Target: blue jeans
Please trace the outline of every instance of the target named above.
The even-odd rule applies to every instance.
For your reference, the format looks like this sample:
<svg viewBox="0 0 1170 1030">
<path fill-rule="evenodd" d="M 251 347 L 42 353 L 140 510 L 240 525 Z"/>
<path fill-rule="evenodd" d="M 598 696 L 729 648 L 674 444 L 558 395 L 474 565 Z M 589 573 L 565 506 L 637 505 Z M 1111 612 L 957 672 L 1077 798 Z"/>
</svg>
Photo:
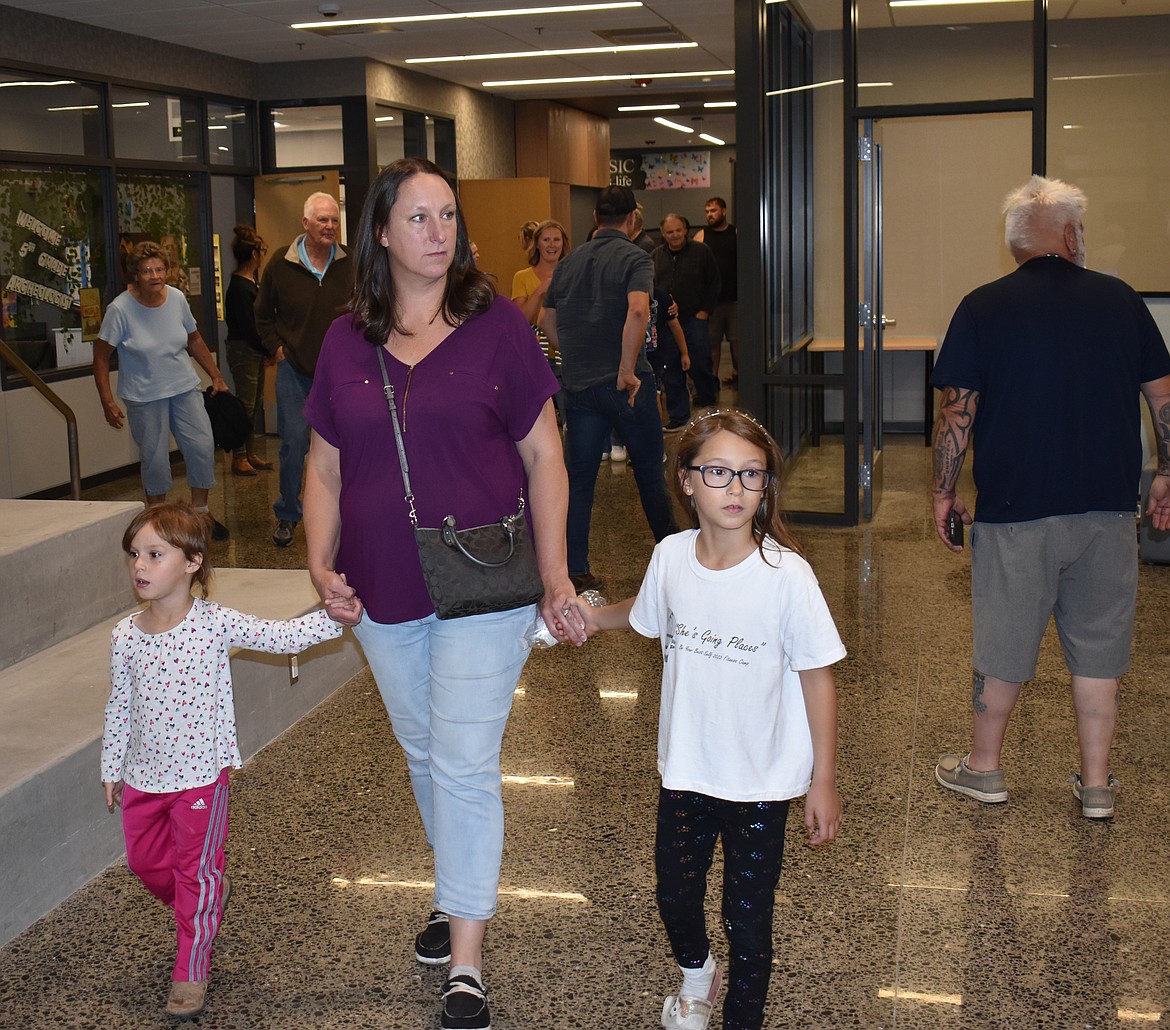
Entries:
<svg viewBox="0 0 1170 1030">
<path fill-rule="evenodd" d="M 300 523 L 303 514 L 300 496 L 302 488 L 305 462 L 311 438 L 311 429 L 304 416 L 304 408 L 313 382 L 312 377 L 301 374 L 286 359 L 278 362 L 275 389 L 277 404 L 277 426 L 281 442 L 279 453 L 279 476 L 280 496 L 273 506 L 276 519 Z"/>
<path fill-rule="evenodd" d="M 365 615 L 355 631 L 379 688 L 396 737 L 405 752 L 411 782 L 426 836 L 434 855 L 435 909 L 460 918 L 483 921 L 495 914 L 504 835 L 500 748 L 516 685 L 530 651 L 523 638 L 533 625 L 535 607 L 527 606 L 513 611 L 440 621 L 436 616 L 393 625 L 375 623 Z"/>
<path fill-rule="evenodd" d="M 642 385 L 631 408 L 626 391 L 619 392 L 612 380 L 567 395 L 567 459 L 569 482 L 569 502 L 567 522 L 567 553 L 569 573 L 574 576 L 586 575 L 590 572 L 588 555 L 590 526 L 596 480 L 601 458 L 613 430 L 626 446 L 644 512 L 656 542 L 677 531 L 670 499 L 663 473 L 663 437 L 653 374 L 641 374 Z"/>
<path fill-rule="evenodd" d="M 699 408 L 714 406 L 717 402 L 718 383 L 713 373 L 712 366 L 709 326 L 707 321 L 693 316 L 679 319 L 686 339 L 690 360 L 689 374 L 695 389 L 695 405 Z"/>
<path fill-rule="evenodd" d="M 140 463 L 144 492 L 150 497 L 165 496 L 173 484 L 170 460 L 169 440 L 172 434 L 185 461 L 189 486 L 195 489 L 209 489 L 215 486 L 215 447 L 213 435 L 202 392 L 197 388 L 168 398 L 145 402 L 124 401 L 129 428 L 140 452 Z"/>
</svg>

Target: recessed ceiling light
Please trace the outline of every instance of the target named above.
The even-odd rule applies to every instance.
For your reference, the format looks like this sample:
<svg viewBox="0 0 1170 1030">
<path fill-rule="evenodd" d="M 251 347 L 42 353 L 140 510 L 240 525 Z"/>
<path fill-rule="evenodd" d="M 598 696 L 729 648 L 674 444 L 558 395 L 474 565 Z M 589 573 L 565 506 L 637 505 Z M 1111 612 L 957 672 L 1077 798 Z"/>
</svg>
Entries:
<svg viewBox="0 0 1170 1030">
<path fill-rule="evenodd" d="M 631 112 L 667 110 L 679 110 L 682 105 L 675 103 L 667 103 L 665 104 L 633 105 L 631 106 L 619 106 L 617 110 L 620 112 Z"/>
<path fill-rule="evenodd" d="M 719 138 L 709 134 L 700 132 L 698 136 L 702 139 L 716 145 L 725 145 L 725 140 Z"/>
<path fill-rule="evenodd" d="M 658 124 L 689 134 L 693 134 L 693 130 L 690 126 L 685 126 L 662 117 L 656 117 L 652 120 Z"/>
<path fill-rule="evenodd" d="M 550 14 L 634 8 L 643 6 L 641 0 L 624 0 L 617 2 L 482 11 L 345 20 L 331 19 L 319 22 L 295 23 L 289 26 L 294 29 L 310 29 L 346 26 L 380 25 L 470 19 L 481 19 L 542 14 Z"/>
<path fill-rule="evenodd" d="M 707 109 L 728 108 L 734 108 L 738 105 L 736 101 L 722 101 L 718 102 L 704 102 L 703 107 Z"/>
<path fill-rule="evenodd" d="M 644 44 L 581 48 L 572 48 L 450 56 L 406 59 L 405 64 L 419 64 L 541 57 L 623 53 L 698 48 L 697 42 L 674 42 L 670 43 Z"/>
</svg>

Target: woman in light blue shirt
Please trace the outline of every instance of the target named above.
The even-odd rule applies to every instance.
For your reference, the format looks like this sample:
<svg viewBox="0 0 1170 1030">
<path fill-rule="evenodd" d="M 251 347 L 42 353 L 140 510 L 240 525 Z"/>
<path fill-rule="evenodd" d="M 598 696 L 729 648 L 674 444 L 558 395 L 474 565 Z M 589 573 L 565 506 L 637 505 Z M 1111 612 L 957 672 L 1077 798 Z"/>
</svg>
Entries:
<svg viewBox="0 0 1170 1030">
<path fill-rule="evenodd" d="M 150 240 L 136 244 L 127 259 L 130 284 L 107 308 L 98 339 L 94 344 L 94 376 L 107 423 L 117 430 L 128 420 L 132 436 L 139 447 L 143 485 L 148 506 L 165 501 L 172 482 L 168 438 L 173 435 L 184 458 L 193 508 L 206 512 L 209 489 L 215 485 L 215 443 L 192 358 L 211 378 L 213 393 L 227 391 L 227 386 L 198 330 L 184 294 L 167 284 L 169 260 L 163 248 Z M 118 393 L 126 407 L 125 416 L 114 397 L 110 381 L 110 356 L 116 351 L 119 357 Z M 215 540 L 228 539 L 228 529 L 213 519 Z"/>
</svg>

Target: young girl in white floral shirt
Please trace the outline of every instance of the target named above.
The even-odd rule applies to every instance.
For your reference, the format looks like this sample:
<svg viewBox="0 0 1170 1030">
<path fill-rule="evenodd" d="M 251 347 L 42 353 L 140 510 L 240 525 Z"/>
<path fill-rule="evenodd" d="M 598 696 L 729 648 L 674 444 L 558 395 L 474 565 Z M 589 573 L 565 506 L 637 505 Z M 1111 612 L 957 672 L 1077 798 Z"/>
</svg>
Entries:
<svg viewBox="0 0 1170 1030">
<path fill-rule="evenodd" d="M 242 765 L 237 739 L 230 662 L 232 647 L 289 655 L 343 632 L 331 614 L 350 622 L 362 611 L 357 596 L 330 599 L 325 608 L 290 621 L 264 621 L 205 600 L 212 570 L 206 552 L 213 524 L 208 515 L 181 504 L 159 504 L 140 513 L 125 531 L 122 543 L 136 595 L 150 606 L 121 620 L 112 632 L 110 670 L 112 690 L 106 707 L 101 772 L 108 809 L 121 805 L 128 866 L 154 895 L 174 910 L 178 948 L 166 1011 L 172 1015 L 191 1018 L 204 1008 L 212 945 L 231 886 L 224 872 L 224 846 L 228 825 L 228 770 Z M 194 583 L 199 585 L 202 599 L 191 596 Z"/>
</svg>

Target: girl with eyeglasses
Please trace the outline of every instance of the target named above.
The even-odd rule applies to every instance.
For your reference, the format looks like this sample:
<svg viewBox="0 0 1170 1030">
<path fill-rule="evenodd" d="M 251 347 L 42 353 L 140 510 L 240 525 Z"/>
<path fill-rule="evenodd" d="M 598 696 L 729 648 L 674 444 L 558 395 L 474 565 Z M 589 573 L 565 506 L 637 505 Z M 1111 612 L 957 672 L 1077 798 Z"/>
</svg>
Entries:
<svg viewBox="0 0 1170 1030">
<path fill-rule="evenodd" d="M 706 1030 L 724 980 L 711 951 L 704 913 L 706 882 L 717 840 L 722 836 L 724 861 L 722 915 L 729 942 L 728 989 L 722 1016 L 724 1030 L 762 1028 L 773 954 L 772 919 L 790 801 L 805 794 L 804 823 L 812 846 L 833 840 L 842 816 L 836 784 L 837 702 L 832 666 L 846 654 L 813 572 L 783 524 L 779 502 L 782 455 L 774 439 L 751 417 L 737 410 L 718 410 L 693 418 L 682 432 L 670 479 L 677 499 L 690 514 L 692 527 L 658 543 L 637 597 L 602 608 L 577 604 L 589 636 L 603 629 L 629 628 L 660 641 L 664 658 L 657 760 L 661 776 L 655 849 L 658 907 L 683 981 L 662 1007 L 662 1026 L 679 1030 Z"/>
</svg>

